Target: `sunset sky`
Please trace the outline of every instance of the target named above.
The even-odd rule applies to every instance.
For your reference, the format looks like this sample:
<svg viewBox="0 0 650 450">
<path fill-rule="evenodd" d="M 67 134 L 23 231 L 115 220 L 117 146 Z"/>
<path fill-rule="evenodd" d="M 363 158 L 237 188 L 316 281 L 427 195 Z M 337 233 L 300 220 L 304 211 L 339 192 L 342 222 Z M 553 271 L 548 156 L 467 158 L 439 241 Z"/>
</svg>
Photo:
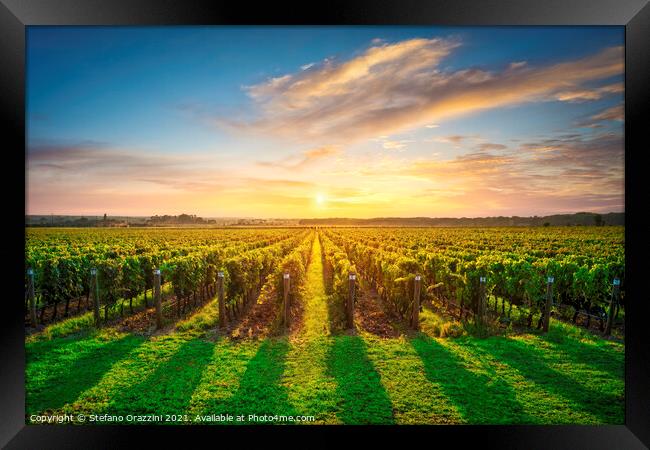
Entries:
<svg viewBox="0 0 650 450">
<path fill-rule="evenodd" d="M 417 27 L 27 27 L 27 214 L 115 215 L 196 214 L 205 217 L 254 217 L 269 218 L 426 216 L 433 217 L 527 216 L 584 211 L 613 212 L 624 211 L 623 79 L 624 75 L 624 27 L 483 27 L 479 28 Z"/>
</svg>

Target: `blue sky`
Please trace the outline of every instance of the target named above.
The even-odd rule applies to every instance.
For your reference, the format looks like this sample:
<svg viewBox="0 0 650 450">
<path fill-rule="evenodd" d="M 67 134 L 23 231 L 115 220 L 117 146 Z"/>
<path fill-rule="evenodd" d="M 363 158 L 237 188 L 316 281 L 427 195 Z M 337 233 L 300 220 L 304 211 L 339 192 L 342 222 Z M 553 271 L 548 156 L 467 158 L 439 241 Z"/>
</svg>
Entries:
<svg viewBox="0 0 650 450">
<path fill-rule="evenodd" d="M 195 213 L 206 216 L 244 215 L 265 217 L 425 215 L 434 216 L 528 215 L 584 210 L 621 211 L 624 203 L 622 126 L 624 29 L 620 27 L 27 27 L 28 213 L 115 214 Z M 565 174 L 561 186 L 543 190 L 544 181 Z"/>
</svg>

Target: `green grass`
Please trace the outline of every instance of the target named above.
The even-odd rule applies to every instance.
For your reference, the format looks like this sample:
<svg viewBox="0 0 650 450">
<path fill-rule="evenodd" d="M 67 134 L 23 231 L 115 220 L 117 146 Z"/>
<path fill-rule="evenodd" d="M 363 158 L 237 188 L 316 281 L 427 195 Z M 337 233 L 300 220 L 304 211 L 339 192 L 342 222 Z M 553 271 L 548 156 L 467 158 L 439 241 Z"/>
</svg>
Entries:
<svg viewBox="0 0 650 450">
<path fill-rule="evenodd" d="M 573 325 L 552 321 L 548 335 L 536 332 L 479 338 L 464 330 L 461 337 L 439 338 L 441 334 L 454 332 L 442 318 L 426 308 L 422 315 L 422 331 L 388 339 L 363 332 L 342 332 L 331 329 L 331 302 L 324 290 L 319 240 L 315 240 L 304 293 L 303 325 L 295 334 L 258 340 L 250 339 L 231 340 L 217 331 L 217 307 L 213 300 L 165 334 L 147 337 L 121 333 L 109 328 L 96 331 L 91 327 L 79 331 L 74 318 L 51 327 L 43 335 L 30 337 L 26 343 L 26 414 L 45 412 L 136 414 L 187 414 L 191 422 L 198 416 L 216 414 L 241 416 L 232 423 L 249 423 L 248 415 L 310 415 L 319 424 L 569 424 L 622 424 L 624 420 L 624 344 L 603 339 Z"/>
<path fill-rule="evenodd" d="M 124 335 L 107 338 L 99 335 L 78 340 L 71 340 L 66 338 L 35 343 L 27 346 L 26 359 L 26 378 L 28 382 L 26 406 L 27 415 L 47 410 L 55 410 L 76 399 L 81 393 L 97 384 L 114 363 L 123 358 L 143 343 L 143 339 L 134 336 Z"/>
</svg>

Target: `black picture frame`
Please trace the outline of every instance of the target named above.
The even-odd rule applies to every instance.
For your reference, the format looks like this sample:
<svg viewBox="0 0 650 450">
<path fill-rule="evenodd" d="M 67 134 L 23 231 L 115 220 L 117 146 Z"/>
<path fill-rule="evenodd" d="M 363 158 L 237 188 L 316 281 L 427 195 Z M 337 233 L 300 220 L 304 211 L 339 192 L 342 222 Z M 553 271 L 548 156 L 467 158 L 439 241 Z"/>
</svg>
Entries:
<svg viewBox="0 0 650 450">
<path fill-rule="evenodd" d="M 14 247 L 5 257 L 9 270 L 5 272 L 5 285 L 10 285 L 1 324 L 0 445 L 9 448 L 119 448 L 135 444 L 132 431 L 137 431 L 140 442 L 188 442 L 189 434 L 210 434 L 201 438 L 217 443 L 234 430 L 220 427 L 130 427 L 96 426 L 89 427 L 29 426 L 24 425 L 24 331 L 21 304 L 11 299 L 22 295 L 24 241 L 17 236 L 24 231 L 24 206 L 15 188 L 25 182 L 20 150 L 25 144 L 25 27 L 31 25 L 272 25 L 345 25 L 515 25 L 619 25 L 625 27 L 625 145 L 626 273 L 627 295 L 632 301 L 626 302 L 625 426 L 478 426 L 372 427 L 372 435 L 389 433 L 403 442 L 405 432 L 417 432 L 432 445 L 451 439 L 456 447 L 474 439 L 497 448 L 546 448 L 633 449 L 650 447 L 650 349 L 646 320 L 650 317 L 646 293 L 648 237 L 644 211 L 648 204 L 646 124 L 650 95 L 650 7 L 647 0 L 451 0 L 447 1 L 407 0 L 339 0 L 313 4 L 306 2 L 294 5 L 275 2 L 233 2 L 149 0 L 0 0 L 0 62 L 1 122 L 5 128 L 4 141 L 16 143 L 5 148 L 5 155 L 13 158 L 5 169 L 11 176 L 4 176 L 6 198 L 16 202 L 5 214 L 14 219 L 5 223 Z M 310 441 L 324 432 L 335 433 L 342 431 L 340 427 L 308 427 Z M 269 427 L 256 427 L 249 437 L 265 434 Z M 274 427 L 273 433 L 295 431 L 295 427 Z M 344 432 L 368 431 L 367 427 L 345 427 Z"/>
</svg>

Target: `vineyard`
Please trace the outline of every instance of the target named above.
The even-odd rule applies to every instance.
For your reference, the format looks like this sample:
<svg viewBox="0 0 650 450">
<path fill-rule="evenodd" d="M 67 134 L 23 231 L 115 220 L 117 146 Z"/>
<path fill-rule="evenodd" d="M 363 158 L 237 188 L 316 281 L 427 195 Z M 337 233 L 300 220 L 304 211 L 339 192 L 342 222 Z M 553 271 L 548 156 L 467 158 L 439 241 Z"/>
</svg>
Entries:
<svg viewBox="0 0 650 450">
<path fill-rule="evenodd" d="M 453 228 L 311 228 L 201 229 L 26 229 L 25 294 L 27 416 L 46 413 L 179 414 L 183 423 L 196 423 L 209 414 L 241 415 L 250 424 L 249 414 L 310 415 L 315 423 L 622 423 L 625 296 L 624 228 L 618 227 Z"/>
<path fill-rule="evenodd" d="M 340 229 L 324 231 L 328 261 L 338 276 L 337 285 L 345 273 L 357 271 L 378 293 L 382 300 L 403 318 L 413 306 L 414 281 L 417 274 L 422 274 L 422 288 L 430 298 L 458 308 L 460 316 L 477 312 L 480 306 L 481 291 L 493 300 L 493 312 L 504 322 L 509 323 L 513 304 L 527 310 L 526 325 L 530 327 L 535 316 L 540 316 L 537 328 L 541 328 L 541 316 L 545 306 L 548 282 L 553 281 L 553 303 L 565 315 L 569 309 L 573 324 L 584 314 L 587 328 L 594 317 L 603 332 L 614 285 L 618 288 L 617 305 L 623 304 L 625 271 L 624 242 L 622 229 L 610 228 L 596 234 L 593 229 L 548 232 L 544 228 L 516 229 L 497 228 L 467 231 L 462 229 L 431 229 L 425 230 L 403 228 L 399 229 Z"/>
<path fill-rule="evenodd" d="M 280 230 L 243 230 L 235 233 L 214 231 L 184 230 L 159 232 L 117 233 L 88 232 L 79 230 L 63 237 L 58 235 L 30 236 L 26 254 L 28 284 L 26 292 L 31 293 L 32 306 L 26 296 L 25 308 L 31 317 L 31 325 L 54 321 L 59 317 L 81 312 L 82 308 L 90 309 L 93 293 L 104 312 L 104 321 L 118 314 L 123 318 L 125 303 L 128 303 L 128 311 L 133 314 L 134 300 L 146 308 L 153 302 L 154 270 L 159 270 L 162 285 L 170 287 L 173 300 L 167 303 L 167 309 L 176 308 L 178 317 L 190 306 L 204 301 L 215 294 L 218 270 L 224 275 L 227 302 L 224 311 L 232 320 L 262 290 L 271 287 L 274 273 L 287 270 L 299 278 L 301 269 L 296 262 L 306 251 L 298 245 L 308 238 L 309 232 L 288 233 Z"/>
</svg>

